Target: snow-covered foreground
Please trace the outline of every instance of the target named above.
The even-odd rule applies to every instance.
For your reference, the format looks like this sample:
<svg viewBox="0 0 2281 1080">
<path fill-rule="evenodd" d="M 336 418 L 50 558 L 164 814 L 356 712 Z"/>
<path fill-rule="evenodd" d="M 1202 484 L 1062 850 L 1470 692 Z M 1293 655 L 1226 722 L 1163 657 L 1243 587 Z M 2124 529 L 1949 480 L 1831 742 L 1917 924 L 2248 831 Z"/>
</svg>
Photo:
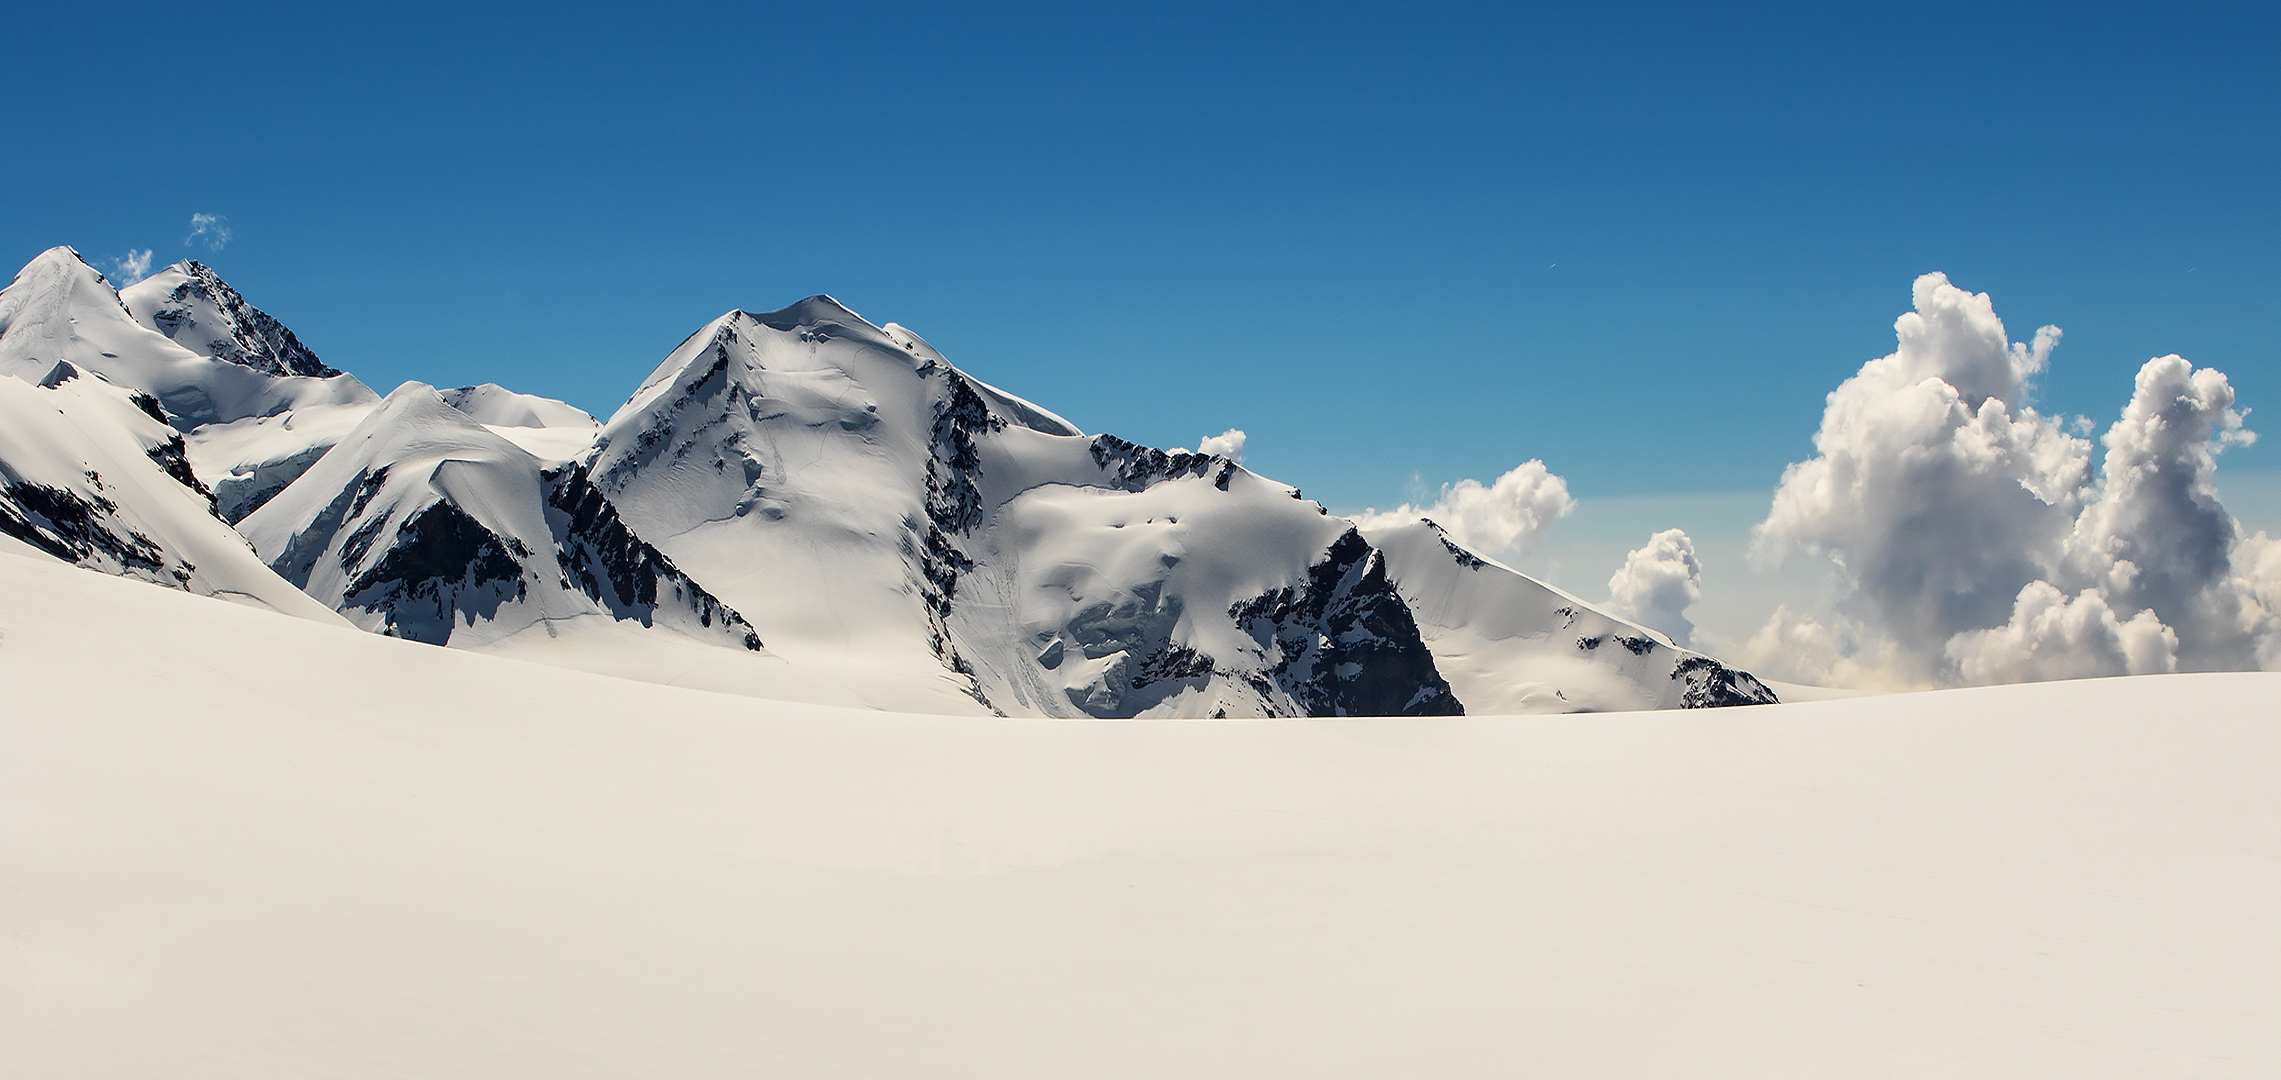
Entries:
<svg viewBox="0 0 2281 1080">
<path fill-rule="evenodd" d="M 378 637 L 0 552 L 0 1075 L 11 1077 L 2067 1077 L 2273 1077 L 2281 1059 L 2281 674 L 2162 676 L 1709 711 L 1500 718 L 1096 723 L 887 714 L 753 700 L 609 679 Z"/>
</svg>

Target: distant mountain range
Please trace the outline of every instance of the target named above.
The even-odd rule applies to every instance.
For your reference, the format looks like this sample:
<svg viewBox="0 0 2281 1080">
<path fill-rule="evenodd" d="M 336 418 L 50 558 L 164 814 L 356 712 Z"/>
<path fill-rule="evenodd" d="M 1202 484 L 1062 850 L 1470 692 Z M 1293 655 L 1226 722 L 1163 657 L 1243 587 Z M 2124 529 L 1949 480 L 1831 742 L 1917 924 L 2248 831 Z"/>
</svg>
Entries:
<svg viewBox="0 0 2281 1080">
<path fill-rule="evenodd" d="M 388 635 L 630 677 L 781 698 L 925 711 L 1084 718 L 1421 715 L 1721 706 L 1774 701 L 1759 680 L 1468 550 L 1430 521 L 1366 530 L 1227 458 L 1088 435 L 1052 412 L 966 375 L 915 334 L 818 295 L 771 313 L 727 312 L 676 347 L 606 422 L 564 403 L 487 385 L 443 390 L 411 382 L 383 397 L 333 367 L 204 265 L 187 261 L 119 290 L 67 247 L 34 258 L 0 298 L 0 403 L 0 540 L 83 566 Z"/>
</svg>

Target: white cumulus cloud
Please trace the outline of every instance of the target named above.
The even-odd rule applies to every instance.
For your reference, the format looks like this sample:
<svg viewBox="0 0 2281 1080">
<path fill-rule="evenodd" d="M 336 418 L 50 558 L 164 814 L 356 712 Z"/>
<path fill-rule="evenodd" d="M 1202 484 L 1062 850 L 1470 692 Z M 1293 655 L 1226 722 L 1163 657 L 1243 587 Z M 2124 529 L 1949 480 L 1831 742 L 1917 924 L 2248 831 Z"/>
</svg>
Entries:
<svg viewBox="0 0 2281 1080">
<path fill-rule="evenodd" d="M 1754 550 L 1766 559 L 1812 554 L 1831 559 L 1849 586 L 1841 613 L 1894 640 L 1905 669 L 1894 673 L 1899 681 L 1916 685 L 1937 676 L 1949 636 L 2005 621 L 2013 598 L 2061 552 L 2090 473 L 2090 443 L 2023 405 L 2027 379 L 2042 368 L 2059 333 L 2048 327 L 2028 346 L 2010 345 L 1988 297 L 1958 289 L 1937 273 L 1915 282 L 1915 310 L 1896 320 L 1897 352 L 1869 361 L 1830 395 L 1815 443 L 1818 455 L 1786 469 L 1768 517 L 1754 531 Z"/>
<path fill-rule="evenodd" d="M 204 213 L 194 213 L 190 221 L 191 231 L 184 241 L 187 246 L 204 246 L 213 251 L 221 251 L 232 238 L 232 233 L 226 218 L 219 215 Z"/>
<path fill-rule="evenodd" d="M 2091 442 L 2026 405 L 2031 379 L 2046 367 L 2060 332 L 2045 326 L 2027 343 L 2010 343 L 1989 299 L 1928 273 L 1914 283 L 1914 310 L 1897 320 L 1897 352 L 1871 360 L 1829 395 L 1813 458 L 1790 466 L 1754 539 L 1754 553 L 1770 561 L 1800 556 L 1825 558 L 1840 580 L 1841 597 L 1828 613 L 1781 612 L 1745 646 L 1743 660 L 1776 677 L 1898 687 L 2272 665 L 2281 649 L 2281 562 L 2263 536 L 2246 537 L 2216 499 L 2215 462 L 2222 449 L 2252 440 L 2225 375 L 2170 355 L 2146 362 L 2123 412 L 2101 439 L 2106 455 L 2094 471 Z"/>
<path fill-rule="evenodd" d="M 1628 553 L 1624 566 L 1609 580 L 1610 599 L 1608 607 L 1612 612 L 1669 635 L 1676 644 L 1688 645 L 1694 628 L 1683 612 L 1701 598 L 1701 567 L 1693 543 L 1684 531 L 1675 528 L 1654 533 L 1646 546 Z"/>
<path fill-rule="evenodd" d="M 1404 504 L 1390 511 L 1367 510 L 1353 519 L 1366 529 L 1407 524 L 1425 518 L 1435 521 L 1458 543 L 1493 555 L 1510 556 L 1523 552 L 1557 521 L 1576 507 L 1562 478 L 1548 470 L 1541 460 L 1532 459 L 1505 473 L 1490 485 L 1468 478 L 1444 486 L 1436 500 L 1426 505 Z"/>
<path fill-rule="evenodd" d="M 1246 433 L 1239 429 L 1231 428 L 1220 435 L 1208 437 L 1201 440 L 1198 446 L 1198 451 L 1204 454 L 1221 456 L 1240 464 L 1243 458 L 1243 453 L 1246 440 Z"/>
<path fill-rule="evenodd" d="M 1746 643 L 1727 658 L 1758 674 L 1821 686 L 1873 688 L 1899 690 L 1929 688 L 1932 683 L 1904 676 L 1896 644 L 1852 620 L 1833 615 L 1827 623 L 1810 613 L 1795 611 L 1783 604 Z"/>
<path fill-rule="evenodd" d="M 2086 589 L 2071 599 L 2052 584 L 2039 580 L 2023 588 L 2006 625 L 1961 633 L 1947 643 L 1945 652 L 1958 666 L 1964 683 L 1987 684 L 2174 671 L 2178 637 L 2149 610 L 2141 610 L 2127 620 L 2120 620 L 2097 589 Z"/>
<path fill-rule="evenodd" d="M 2153 610 L 2179 633 L 2181 662 L 2193 669 L 2254 667 L 2258 642 L 2269 614 L 2253 583 L 2236 577 L 2233 557 L 2243 541 L 2238 525 L 2217 500 L 2216 457 L 2225 447 L 2253 442 L 2226 375 L 2172 355 L 2149 360 L 2137 375 L 2133 397 L 2101 440 L 2107 448 L 2097 494 L 2076 522 L 2064 576 L 2103 589 L 2120 607 Z"/>
<path fill-rule="evenodd" d="M 126 254 L 112 262 L 113 278 L 119 286 L 123 286 L 139 281 L 149 275 L 154 253 L 149 249 L 130 249 Z"/>
</svg>

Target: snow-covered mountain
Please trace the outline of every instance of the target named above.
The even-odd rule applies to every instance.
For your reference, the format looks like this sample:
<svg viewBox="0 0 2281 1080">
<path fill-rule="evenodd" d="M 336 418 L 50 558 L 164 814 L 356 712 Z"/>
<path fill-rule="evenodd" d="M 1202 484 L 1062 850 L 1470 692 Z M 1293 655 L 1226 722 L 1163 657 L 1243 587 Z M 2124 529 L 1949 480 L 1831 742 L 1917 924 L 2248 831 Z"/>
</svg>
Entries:
<svg viewBox="0 0 2281 1080">
<path fill-rule="evenodd" d="M 201 480 L 214 490 L 221 514 L 233 522 L 292 479 L 379 400 L 356 378 L 328 369 L 278 322 L 250 305 L 209 269 L 196 263 L 181 263 L 120 292 L 67 246 L 39 254 L 0 295 L 0 372 L 36 381 L 60 359 L 119 385 L 149 392 L 161 405 L 170 424 L 189 437 L 188 459 Z"/>
<path fill-rule="evenodd" d="M 244 518 L 282 490 L 365 419 L 379 403 L 376 399 L 346 403 L 307 405 L 275 414 L 198 427 L 190 433 L 190 460 L 200 476 L 208 480 L 215 491 L 221 516 L 233 523 Z M 439 391 L 446 403 L 544 461 L 559 464 L 581 455 L 589 448 L 600 425 L 592 416 L 562 401 L 511 392 L 492 384 Z"/>
<path fill-rule="evenodd" d="M 591 466 L 596 483 L 632 525 L 754 621 L 773 650 L 797 663 L 866 668 L 916 684 L 949 684 L 997 711 L 1055 716 L 1428 714 L 1459 711 L 1375 551 L 1343 520 L 1220 457 L 1150 450 L 1108 436 L 1090 437 L 1053 413 L 966 376 L 907 330 L 872 325 L 826 296 L 763 315 L 732 311 L 683 342 L 605 425 Z"/>
<path fill-rule="evenodd" d="M 108 281 L 67 246 L 45 251 L 20 271 L 7 289 L 0 291 L 0 372 L 37 380 L 60 359 L 123 386 L 145 390 L 156 397 L 177 430 L 276 414 L 310 406 L 372 402 L 377 396 L 351 376 L 280 374 L 231 359 L 197 351 L 137 320 Z"/>
<path fill-rule="evenodd" d="M 734 648 L 758 650 L 760 641 L 746 622 L 629 531 L 576 465 L 547 468 L 544 462 L 454 408 L 432 387 L 409 382 L 394 392 L 292 484 L 238 525 L 277 573 L 367 630 L 437 644 L 485 645 L 534 630 L 552 635 L 570 619 L 620 621 Z"/>
<path fill-rule="evenodd" d="M 121 396 L 151 471 L 172 471 L 258 550 L 255 596 L 296 588 L 368 630 L 667 682 L 693 675 L 737 692 L 925 711 L 1073 717 L 1403 715 L 1726 705 L 1773 700 L 1755 679 L 1463 549 L 1429 522 L 1371 533 L 1220 455 L 1154 449 L 1098 434 L 965 374 L 907 329 L 874 325 L 822 295 L 769 314 L 730 311 L 681 343 L 606 424 L 567 404 L 486 384 L 442 391 L 410 382 L 383 402 L 200 264 L 186 261 L 118 293 L 68 247 L 38 256 L 0 296 L 0 372 L 64 387 L 72 373 Z M 116 570 L 182 578 L 198 530 L 137 530 L 145 512 L 41 462 L 10 520 L 37 547 Z M 49 487 L 88 507 L 119 506 L 111 547 L 65 544 L 76 517 L 32 514 Z M 766 663 L 719 660 L 751 651 Z"/>
</svg>

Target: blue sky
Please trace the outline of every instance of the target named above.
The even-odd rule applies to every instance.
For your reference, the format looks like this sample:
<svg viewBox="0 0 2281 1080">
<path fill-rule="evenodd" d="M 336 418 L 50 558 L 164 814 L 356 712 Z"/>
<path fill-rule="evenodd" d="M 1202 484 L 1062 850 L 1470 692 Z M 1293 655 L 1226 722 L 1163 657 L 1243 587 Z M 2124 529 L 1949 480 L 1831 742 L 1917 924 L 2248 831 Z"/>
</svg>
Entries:
<svg viewBox="0 0 2281 1080">
<path fill-rule="evenodd" d="M 1914 275 L 1933 269 L 1994 298 L 2015 339 L 2048 322 L 2066 329 L 2040 404 L 2108 420 L 2146 357 L 2172 351 L 2227 372 L 2248 406 L 2281 417 L 2281 199 L 2276 198 L 2281 36 L 2268 9 L 2180 11 L 2168 5 L 1699 7 L 1350 5 L 810 6 L 658 12 L 564 6 L 189 9 L 45 4 L 11 13 L 11 147 L 0 175 L 0 258 L 71 243 L 100 265 L 134 248 L 205 259 L 325 356 L 373 384 L 498 382 L 608 413 L 672 345 L 713 315 L 829 291 L 874 320 L 906 323 L 971 371 L 1097 430 L 1171 446 L 1234 426 L 1249 431 L 1248 463 L 1340 509 L 1390 505 L 1431 486 L 1541 458 L 1584 499 L 1772 487 L 1786 463 L 1807 456 L 1824 394 L 1891 342 Z M 233 238 L 218 252 L 184 243 L 193 213 L 224 215 Z M 2227 455 L 2228 470 L 2281 466 L 2271 440 Z"/>
</svg>

